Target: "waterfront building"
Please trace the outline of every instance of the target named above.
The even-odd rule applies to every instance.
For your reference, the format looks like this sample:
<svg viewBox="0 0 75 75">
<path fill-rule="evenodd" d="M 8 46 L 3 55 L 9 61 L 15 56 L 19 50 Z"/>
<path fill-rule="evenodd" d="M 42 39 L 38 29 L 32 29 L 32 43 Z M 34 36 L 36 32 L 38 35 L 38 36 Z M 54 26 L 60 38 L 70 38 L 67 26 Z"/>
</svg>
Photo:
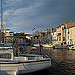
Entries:
<svg viewBox="0 0 75 75">
<path fill-rule="evenodd" d="M 57 38 L 57 44 L 66 44 L 66 27 L 65 23 L 61 25 L 60 24 L 57 28 L 56 26 Z"/>
<path fill-rule="evenodd" d="M 57 39 L 57 44 L 61 44 L 62 40 L 61 42 L 61 34 L 62 30 L 61 32 L 62 28 L 61 30 L 61 25 L 60 25 L 56 27 Z"/>
<path fill-rule="evenodd" d="M 26 38 L 26 44 L 30 44 L 28 45 L 32 44 L 32 37 L 34 37 L 30 34 L 25 34 Z"/>
<path fill-rule="evenodd" d="M 66 44 L 66 40 L 67 42 L 66 37 L 66 27 L 65 23 L 61 25 L 61 43 Z"/>
<path fill-rule="evenodd" d="M 51 32 L 52 38 L 52 44 L 57 44 L 57 32 L 53 32 L 52 34 Z"/>
<path fill-rule="evenodd" d="M 57 37 L 57 44 L 66 44 L 70 45 L 75 44 L 75 22 L 72 22 L 72 19 L 71 22 L 67 23 L 69 22 L 63 22 L 65 23 L 56 27 Z"/>
<path fill-rule="evenodd" d="M 3 31 L 4 33 L 4 42 L 7 43 L 13 43 L 14 37 L 14 32 L 11 32 L 10 29 L 7 29 Z"/>
<path fill-rule="evenodd" d="M 51 29 L 47 29 L 45 32 L 45 41 L 44 39 L 45 43 L 46 44 L 51 44 L 52 42 L 52 40 Z"/>
<path fill-rule="evenodd" d="M 57 39 L 57 44 L 66 44 L 67 40 L 66 39 L 67 36 L 66 31 L 67 27 L 66 29 L 66 24 L 69 22 L 64 22 L 64 24 L 62 24 L 56 27 Z"/>
<path fill-rule="evenodd" d="M 32 36 L 31 34 L 25 34 L 26 38 L 30 40 L 31 40 Z"/>
<path fill-rule="evenodd" d="M 39 44 L 40 40 L 39 42 L 40 39 L 39 36 L 35 35 L 31 38 L 32 44 Z"/>
<path fill-rule="evenodd" d="M 56 28 L 51 28 L 50 35 L 51 33 L 51 39 L 50 37 L 51 41 L 51 44 L 56 44 L 57 42 L 57 35 Z"/>
<path fill-rule="evenodd" d="M 23 44 L 26 44 L 26 38 L 25 33 L 18 33 L 14 34 L 14 43 L 17 44 L 21 44 L 19 45 Z"/>
<path fill-rule="evenodd" d="M 41 44 L 45 44 L 46 41 L 45 32 L 40 32 L 39 35 L 39 43 Z"/>
<path fill-rule="evenodd" d="M 72 22 L 72 19 L 71 22 L 66 24 L 67 32 L 66 30 L 67 35 L 66 40 L 67 38 L 67 44 L 70 45 L 75 44 L 75 22 Z"/>
</svg>

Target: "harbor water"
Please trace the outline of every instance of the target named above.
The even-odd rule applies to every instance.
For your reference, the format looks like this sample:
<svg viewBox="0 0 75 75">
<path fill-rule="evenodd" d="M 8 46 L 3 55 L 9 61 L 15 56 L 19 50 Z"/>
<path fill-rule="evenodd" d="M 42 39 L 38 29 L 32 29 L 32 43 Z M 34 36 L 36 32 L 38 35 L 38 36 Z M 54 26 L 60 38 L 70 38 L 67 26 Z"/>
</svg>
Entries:
<svg viewBox="0 0 75 75">
<path fill-rule="evenodd" d="M 42 49 L 42 54 L 44 55 L 48 55 L 52 60 L 52 66 L 48 69 L 36 72 L 32 73 L 24 74 L 22 75 L 37 75 L 35 74 L 40 75 L 44 75 L 42 74 L 47 75 L 75 75 L 75 50 L 59 49 L 54 49 L 44 48 L 46 49 Z M 39 47 L 38 50 L 39 52 Z"/>
</svg>

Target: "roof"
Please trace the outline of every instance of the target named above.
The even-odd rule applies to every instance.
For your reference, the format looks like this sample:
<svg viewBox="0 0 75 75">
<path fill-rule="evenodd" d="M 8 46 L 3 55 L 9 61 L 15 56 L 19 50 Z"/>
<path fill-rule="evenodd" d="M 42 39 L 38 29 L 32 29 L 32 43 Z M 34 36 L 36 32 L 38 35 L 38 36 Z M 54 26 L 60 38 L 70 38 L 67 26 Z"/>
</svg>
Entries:
<svg viewBox="0 0 75 75">
<path fill-rule="evenodd" d="M 25 34 L 25 36 L 33 36 L 30 34 Z"/>
<path fill-rule="evenodd" d="M 67 23 L 67 28 L 75 27 L 75 22 L 69 22 L 71 23 Z"/>
<path fill-rule="evenodd" d="M 56 28 L 60 27 L 65 24 L 62 24 L 56 27 Z"/>
<path fill-rule="evenodd" d="M 17 36 L 25 36 L 25 34 L 23 33 L 17 33 L 13 35 Z"/>
<path fill-rule="evenodd" d="M 36 35 L 33 37 L 39 37 L 39 34 L 38 36 Z"/>
</svg>

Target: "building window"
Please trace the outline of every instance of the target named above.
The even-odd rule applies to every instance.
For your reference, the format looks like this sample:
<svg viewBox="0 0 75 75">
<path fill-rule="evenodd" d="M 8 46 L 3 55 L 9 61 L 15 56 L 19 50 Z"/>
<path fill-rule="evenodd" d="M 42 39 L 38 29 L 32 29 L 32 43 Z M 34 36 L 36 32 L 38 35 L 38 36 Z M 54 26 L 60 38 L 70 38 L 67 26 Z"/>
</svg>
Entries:
<svg viewBox="0 0 75 75">
<path fill-rule="evenodd" d="M 61 37 L 59 37 L 59 41 L 61 41 Z"/>
<path fill-rule="evenodd" d="M 58 42 L 58 37 L 57 40 Z"/>
<path fill-rule="evenodd" d="M 68 35 L 69 33 L 69 28 L 68 30 Z"/>
<path fill-rule="evenodd" d="M 34 38 L 35 40 L 35 37 Z"/>
<path fill-rule="evenodd" d="M 64 33 L 65 35 L 65 31 L 64 29 Z"/>
<path fill-rule="evenodd" d="M 68 38 L 69 40 L 69 36 L 68 34 Z"/>
<path fill-rule="evenodd" d="M 65 37 L 63 37 L 63 41 L 65 41 Z"/>
<path fill-rule="evenodd" d="M 39 37 L 36 38 L 39 39 Z"/>
<path fill-rule="evenodd" d="M 66 25 L 64 25 L 64 29 L 66 29 Z"/>
</svg>

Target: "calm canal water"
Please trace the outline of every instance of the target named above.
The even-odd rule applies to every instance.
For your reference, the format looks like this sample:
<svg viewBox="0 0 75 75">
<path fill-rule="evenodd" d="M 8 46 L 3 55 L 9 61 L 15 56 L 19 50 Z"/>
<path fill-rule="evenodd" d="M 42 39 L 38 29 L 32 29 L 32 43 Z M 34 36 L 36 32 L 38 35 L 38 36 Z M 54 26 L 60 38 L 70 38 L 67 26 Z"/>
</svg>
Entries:
<svg viewBox="0 0 75 75">
<path fill-rule="evenodd" d="M 47 49 L 49 48 L 45 49 L 42 50 L 42 54 L 48 55 L 52 60 L 52 65 L 49 69 L 45 70 L 44 70 L 37 72 L 26 74 L 23 75 L 37 75 L 35 74 L 39 75 L 43 75 L 41 74 L 48 75 L 75 75 L 75 50 L 70 50 L 62 49 L 64 50 L 60 49 Z"/>
</svg>

